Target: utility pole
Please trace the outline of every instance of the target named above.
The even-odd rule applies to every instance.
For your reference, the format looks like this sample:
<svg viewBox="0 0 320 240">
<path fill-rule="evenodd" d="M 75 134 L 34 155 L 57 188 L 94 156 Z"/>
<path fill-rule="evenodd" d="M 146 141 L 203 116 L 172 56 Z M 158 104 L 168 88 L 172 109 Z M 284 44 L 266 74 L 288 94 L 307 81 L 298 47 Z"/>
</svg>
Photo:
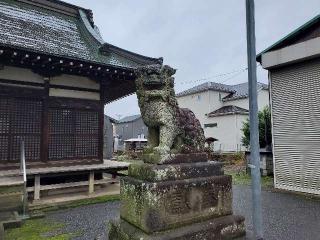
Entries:
<svg viewBox="0 0 320 240">
<path fill-rule="evenodd" d="M 252 216 L 255 239 L 259 240 L 263 239 L 262 220 L 261 201 L 261 182 L 260 167 L 259 134 L 258 110 L 257 97 L 257 86 L 256 63 L 256 57 L 255 34 L 255 29 L 254 6 L 254 0 L 246 0 L 246 14 L 247 36 L 247 46 L 248 68 L 249 96 L 250 125 L 250 162 L 249 167 L 251 168 L 252 184 Z"/>
</svg>

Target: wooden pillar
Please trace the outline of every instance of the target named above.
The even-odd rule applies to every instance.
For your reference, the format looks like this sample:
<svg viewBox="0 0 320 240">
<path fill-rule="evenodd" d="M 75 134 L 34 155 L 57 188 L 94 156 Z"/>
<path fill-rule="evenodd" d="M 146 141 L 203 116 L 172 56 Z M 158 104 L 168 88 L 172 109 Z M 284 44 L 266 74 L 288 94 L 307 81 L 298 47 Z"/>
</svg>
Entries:
<svg viewBox="0 0 320 240">
<path fill-rule="evenodd" d="M 35 175 L 34 184 L 34 200 L 40 200 L 40 185 L 41 187 L 40 180 L 40 175 Z"/>
<path fill-rule="evenodd" d="M 45 161 L 44 162 L 48 161 L 49 139 L 49 92 L 49 78 L 45 78 L 44 81 L 45 82 L 44 87 L 44 95 L 42 109 L 42 115 L 41 144 L 41 148 L 40 152 L 41 156 L 41 161 Z"/>
<path fill-rule="evenodd" d="M 101 162 L 103 162 L 103 158 L 104 142 L 104 110 L 106 95 L 106 88 L 105 81 L 101 80 L 100 85 L 100 101 L 99 120 L 99 145 L 98 149 L 99 153 L 98 152 L 98 157 Z"/>
<path fill-rule="evenodd" d="M 94 193 L 94 171 L 90 171 L 89 176 L 89 195 L 93 193 Z"/>
</svg>

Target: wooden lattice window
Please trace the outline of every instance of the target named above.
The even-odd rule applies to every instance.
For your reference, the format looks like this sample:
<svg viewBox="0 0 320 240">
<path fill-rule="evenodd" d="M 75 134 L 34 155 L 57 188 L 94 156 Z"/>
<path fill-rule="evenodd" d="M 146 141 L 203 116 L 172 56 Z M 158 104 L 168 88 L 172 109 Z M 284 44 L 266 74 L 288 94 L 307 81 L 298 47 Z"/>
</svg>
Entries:
<svg viewBox="0 0 320 240">
<path fill-rule="evenodd" d="M 0 97 L 0 159 L 3 163 L 3 161 L 7 161 L 9 156 L 8 157 L 9 147 L 9 125 L 10 121 L 9 104 L 9 99 L 7 98 Z"/>
<path fill-rule="evenodd" d="M 1 96 L 0 101 L 0 160 L 5 161 L 16 162 L 20 162 L 20 149 L 21 141 L 25 140 L 25 148 L 26 160 L 32 161 L 36 161 L 40 160 L 41 125 L 42 107 L 42 101 L 38 100 L 21 98 L 15 98 L 5 97 Z"/>
<path fill-rule="evenodd" d="M 99 126 L 99 113 L 96 111 L 88 110 L 70 109 L 66 108 L 62 109 L 57 108 L 49 109 L 49 160 L 72 159 L 94 159 L 98 158 L 99 142 L 98 130 Z"/>
</svg>

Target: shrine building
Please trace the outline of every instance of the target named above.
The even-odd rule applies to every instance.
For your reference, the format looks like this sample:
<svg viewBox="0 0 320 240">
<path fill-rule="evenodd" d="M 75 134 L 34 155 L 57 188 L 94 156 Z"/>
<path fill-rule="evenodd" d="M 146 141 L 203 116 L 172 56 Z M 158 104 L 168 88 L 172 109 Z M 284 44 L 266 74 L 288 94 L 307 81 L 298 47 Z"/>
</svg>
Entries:
<svg viewBox="0 0 320 240">
<path fill-rule="evenodd" d="M 52 171 L 43 169 L 59 169 L 65 172 L 93 170 L 89 167 L 84 169 L 83 166 L 94 166 L 94 170 L 105 169 L 103 154 L 104 138 L 103 134 L 104 122 L 104 108 L 106 104 L 135 92 L 135 79 L 134 70 L 140 66 L 152 64 L 162 64 L 162 58 L 153 58 L 140 55 L 107 43 L 102 38 L 97 27 L 94 23 L 92 11 L 84 8 L 60 1 L 52 0 L 0 0 L 0 170 L 12 171 L 20 169 L 21 141 L 25 143 L 25 155 L 28 172 L 28 178 L 35 179 L 35 186 L 39 183 L 41 174 L 47 174 Z"/>
</svg>

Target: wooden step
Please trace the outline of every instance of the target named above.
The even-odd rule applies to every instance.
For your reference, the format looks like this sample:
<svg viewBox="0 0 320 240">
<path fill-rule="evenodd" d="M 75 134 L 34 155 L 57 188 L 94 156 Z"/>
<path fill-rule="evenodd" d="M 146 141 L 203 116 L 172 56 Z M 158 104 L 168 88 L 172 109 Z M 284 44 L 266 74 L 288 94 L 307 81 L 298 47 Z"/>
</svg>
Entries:
<svg viewBox="0 0 320 240">
<path fill-rule="evenodd" d="M 16 176 L 12 176 L 0 177 L 0 187 L 6 186 L 10 186 L 23 185 L 24 181 L 23 183 L 23 178 L 24 177 L 20 176 L 14 175 Z"/>
<path fill-rule="evenodd" d="M 5 177 L 16 177 L 21 176 L 23 175 L 20 169 L 16 169 L 14 170 L 1 170 L 0 173 L 0 178 Z"/>
</svg>

